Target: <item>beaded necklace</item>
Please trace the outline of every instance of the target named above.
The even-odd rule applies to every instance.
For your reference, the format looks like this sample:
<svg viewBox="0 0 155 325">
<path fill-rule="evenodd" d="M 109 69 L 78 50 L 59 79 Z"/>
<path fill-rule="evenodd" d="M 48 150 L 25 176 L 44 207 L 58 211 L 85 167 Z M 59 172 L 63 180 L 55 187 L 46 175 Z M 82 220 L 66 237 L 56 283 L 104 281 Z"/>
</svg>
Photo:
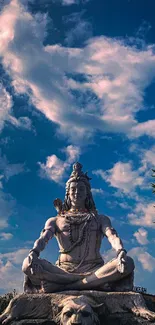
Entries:
<svg viewBox="0 0 155 325">
<path fill-rule="evenodd" d="M 71 272 L 75 271 L 77 269 L 81 266 L 84 261 L 89 249 L 90 231 L 90 222 L 94 217 L 96 220 L 96 214 L 92 212 L 88 213 L 87 213 L 83 216 L 79 215 L 81 214 L 76 214 L 76 216 L 70 215 L 64 216 L 66 220 L 66 221 L 69 225 L 69 237 L 72 244 L 71 245 L 68 249 L 61 249 L 59 252 L 62 254 L 67 254 L 71 252 L 76 246 L 81 246 L 84 241 L 86 240 L 86 245 L 84 254 L 82 259 L 80 263 L 76 266 L 71 268 L 70 271 Z M 72 232 L 72 225 L 78 225 L 82 224 L 83 222 L 83 225 L 79 233 L 78 239 L 74 241 L 73 239 Z"/>
</svg>

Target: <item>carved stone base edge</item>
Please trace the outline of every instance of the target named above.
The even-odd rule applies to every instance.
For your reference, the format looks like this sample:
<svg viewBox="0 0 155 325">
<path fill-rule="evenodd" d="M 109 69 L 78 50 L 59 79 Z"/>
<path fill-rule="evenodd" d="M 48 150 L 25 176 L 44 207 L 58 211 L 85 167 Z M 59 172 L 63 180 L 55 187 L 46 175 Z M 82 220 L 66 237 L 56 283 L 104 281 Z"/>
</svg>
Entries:
<svg viewBox="0 0 155 325">
<path fill-rule="evenodd" d="M 54 325 L 57 324 L 53 321 L 40 319 L 31 320 L 33 319 L 28 319 L 24 320 L 24 319 L 19 321 L 15 321 L 11 322 L 11 324 L 9 325 Z"/>
<path fill-rule="evenodd" d="M 155 325 L 155 322 L 151 322 L 151 323 L 147 320 L 145 320 L 140 317 L 132 317 L 134 316 L 130 313 L 128 313 L 126 314 L 114 315 L 107 318 L 107 319 L 100 317 L 100 325 L 151 325 Z M 38 319 L 32 320 L 33 319 L 28 319 L 26 320 L 14 321 L 9 325 L 56 325 L 56 323 L 54 321 Z"/>
<path fill-rule="evenodd" d="M 153 302 L 153 310 L 146 302 L 144 298 L 141 294 L 133 292 L 113 292 L 108 293 L 99 291 L 70 291 L 53 294 L 25 294 L 19 295 L 13 298 L 6 309 L 0 317 L 0 324 L 6 324 L 11 323 L 11 325 L 32 325 L 36 324 L 41 325 L 52 325 L 60 323 L 60 316 L 58 319 L 57 316 L 63 314 L 63 309 L 66 304 L 74 302 L 87 304 L 91 307 L 92 313 L 95 317 L 99 319 L 101 325 L 148 325 L 150 324 L 155 325 L 155 306 Z M 95 321 L 88 325 L 97 324 Z M 63 324 L 62 317 L 61 319 L 61 324 Z"/>
</svg>

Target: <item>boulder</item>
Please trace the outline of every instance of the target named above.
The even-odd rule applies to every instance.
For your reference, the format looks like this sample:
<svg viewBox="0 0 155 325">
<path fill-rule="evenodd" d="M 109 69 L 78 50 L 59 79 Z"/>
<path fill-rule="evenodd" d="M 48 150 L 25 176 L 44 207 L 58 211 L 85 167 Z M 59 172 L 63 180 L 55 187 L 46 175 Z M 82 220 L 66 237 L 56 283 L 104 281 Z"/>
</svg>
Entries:
<svg viewBox="0 0 155 325">
<path fill-rule="evenodd" d="M 67 325 L 78 322 L 78 324 L 85 325 L 101 324 L 102 325 L 136 325 L 140 324 L 142 325 L 155 324 L 155 304 L 148 296 L 146 300 L 143 294 L 132 292 L 110 292 L 94 291 L 88 290 L 90 291 L 66 291 L 58 293 L 54 293 L 24 294 L 18 295 L 13 298 L 6 309 L 0 317 L 0 324 L 21 325 L 32 325 L 30 324 L 47 325 L 62 324 Z"/>
</svg>

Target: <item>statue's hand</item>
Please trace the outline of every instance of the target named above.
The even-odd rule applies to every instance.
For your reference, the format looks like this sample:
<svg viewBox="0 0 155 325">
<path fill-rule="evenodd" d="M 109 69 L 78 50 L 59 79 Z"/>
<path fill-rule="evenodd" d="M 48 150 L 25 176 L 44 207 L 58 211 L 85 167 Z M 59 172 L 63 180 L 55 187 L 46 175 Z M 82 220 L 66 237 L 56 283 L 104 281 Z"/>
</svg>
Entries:
<svg viewBox="0 0 155 325">
<path fill-rule="evenodd" d="M 30 271 L 32 275 L 38 274 L 42 272 L 43 271 L 43 267 L 40 265 L 39 260 L 36 254 L 32 252 L 32 254 L 31 252 L 28 256 L 29 260 Z"/>
<path fill-rule="evenodd" d="M 117 258 L 117 268 L 119 272 L 123 274 L 125 270 L 126 264 L 126 252 L 122 250 L 119 254 Z"/>
</svg>

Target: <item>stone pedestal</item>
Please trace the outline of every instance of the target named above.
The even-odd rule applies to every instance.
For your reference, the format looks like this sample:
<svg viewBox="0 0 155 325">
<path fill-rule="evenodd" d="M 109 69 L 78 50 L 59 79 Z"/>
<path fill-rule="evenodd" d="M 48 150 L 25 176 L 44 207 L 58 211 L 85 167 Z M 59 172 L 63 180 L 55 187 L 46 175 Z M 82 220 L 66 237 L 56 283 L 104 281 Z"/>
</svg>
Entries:
<svg viewBox="0 0 155 325">
<path fill-rule="evenodd" d="M 155 303 L 148 299 L 146 300 L 142 294 L 131 292 L 115 292 L 87 291 L 69 291 L 52 294 L 25 294 L 19 295 L 12 299 L 7 308 L 0 317 L 0 324 L 6 324 L 10 322 L 11 325 L 32 325 L 36 324 L 40 325 L 71 324 L 69 317 L 74 317 L 74 313 L 80 317 L 81 325 L 90 325 L 94 324 L 109 325 L 136 325 L 140 324 L 142 325 L 155 324 Z M 68 316 L 68 324 L 65 317 L 65 322 L 64 323 L 63 314 L 66 307 L 73 309 L 74 304 L 74 311 L 71 316 Z M 83 314 L 77 310 L 79 310 L 79 306 L 87 306 L 87 314 Z M 76 311 L 76 305 L 78 306 Z"/>
</svg>

